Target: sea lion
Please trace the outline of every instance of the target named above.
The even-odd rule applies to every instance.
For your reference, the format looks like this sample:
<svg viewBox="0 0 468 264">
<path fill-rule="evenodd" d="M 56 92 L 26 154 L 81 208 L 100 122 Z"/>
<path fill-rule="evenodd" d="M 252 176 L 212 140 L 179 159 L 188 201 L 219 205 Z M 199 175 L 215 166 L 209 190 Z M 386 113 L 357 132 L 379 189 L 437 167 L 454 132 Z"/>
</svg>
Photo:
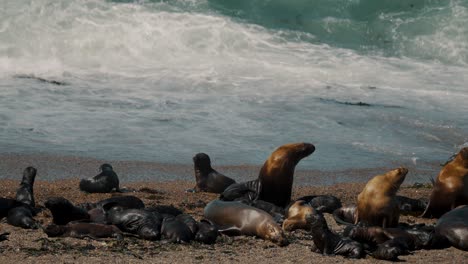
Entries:
<svg viewBox="0 0 468 264">
<path fill-rule="evenodd" d="M 218 236 L 218 228 L 207 220 L 203 219 L 198 223 L 198 230 L 196 234 L 195 235 L 195 241 L 197 241 L 206 244 L 213 244 L 215 243 Z"/>
<path fill-rule="evenodd" d="M 170 216 L 164 218 L 162 222 L 161 229 L 161 237 L 166 239 L 166 241 L 173 243 L 188 243 L 193 239 L 195 235 L 187 225 L 183 222 L 174 217 Z"/>
<path fill-rule="evenodd" d="M 123 209 L 120 207 L 113 207 L 106 211 L 106 216 L 108 224 L 112 224 L 117 226 L 122 231 L 138 235 L 141 238 L 147 240 L 158 240 L 161 235 L 161 225 L 163 218 L 159 215 L 155 213 L 149 212 L 142 209 Z"/>
<path fill-rule="evenodd" d="M 28 205 L 32 207 L 35 207 L 35 201 L 33 191 L 33 187 L 37 171 L 34 167 L 27 167 L 23 172 L 22 182 L 21 180 L 20 186 L 17 190 L 16 196 L 16 200 L 20 202 Z"/>
<path fill-rule="evenodd" d="M 197 153 L 193 158 L 196 184 L 192 191 L 200 192 L 221 193 L 230 185 L 235 183 L 234 180 L 218 172 L 211 167 L 211 162 L 210 158 L 207 154 L 203 153 Z"/>
<path fill-rule="evenodd" d="M 468 251 L 468 205 L 458 206 L 457 208 L 446 213 L 439 218 L 435 227 L 434 244 L 444 245 L 445 243 L 461 250 Z"/>
<path fill-rule="evenodd" d="M 295 200 L 302 200 L 304 201 L 311 206 L 320 213 L 331 213 L 335 210 L 342 207 L 341 201 L 336 197 L 331 195 L 314 195 L 310 196 L 307 196 L 301 197 Z"/>
<path fill-rule="evenodd" d="M 438 175 L 433 188 L 428 205 L 422 216 L 428 218 L 437 218 L 460 205 L 468 204 L 468 147 L 461 149 L 454 159 L 446 164 L 442 169 Z"/>
<path fill-rule="evenodd" d="M 374 258 L 383 260 L 396 261 L 398 260 L 398 256 L 403 255 L 407 255 L 411 253 L 408 249 L 407 241 L 402 238 L 395 238 L 386 241 L 383 243 L 378 245 L 376 250 L 374 250 L 371 254 Z"/>
<path fill-rule="evenodd" d="M 258 179 L 259 179 L 261 186 L 260 193 L 258 197 L 259 200 L 263 200 L 274 204 L 281 207 L 285 207 L 290 203 L 295 168 L 299 161 L 313 153 L 315 149 L 314 145 L 307 143 L 293 143 L 281 146 L 274 151 L 266 161 L 260 171 Z"/>
<path fill-rule="evenodd" d="M 0 236 L 0 242 L 6 240 L 8 240 L 8 235 L 11 233 L 6 232 L 5 233 L 1 233 Z"/>
<path fill-rule="evenodd" d="M 83 238 L 88 237 L 93 239 L 106 238 L 115 238 L 122 241 L 123 237 L 122 232 L 117 227 L 113 225 L 109 225 L 93 223 L 71 222 L 66 225 L 60 225 L 52 224 L 46 227 L 43 231 L 50 237 L 64 237 Z"/>
<path fill-rule="evenodd" d="M 257 179 L 255 180 L 239 183 L 232 184 L 225 189 L 221 194 L 219 199 L 225 201 L 232 201 L 240 199 L 253 201 L 258 199 L 258 196 L 260 192 L 261 186 L 260 181 Z"/>
<path fill-rule="evenodd" d="M 188 214 L 180 214 L 176 216 L 175 219 L 185 224 L 190 230 L 194 235 L 198 232 L 198 224 L 196 220 L 191 216 Z"/>
<path fill-rule="evenodd" d="M 424 211 L 427 206 L 427 202 L 421 199 L 414 199 L 403 196 L 397 195 L 395 197 L 399 206 L 400 214 L 405 215 L 409 215 L 418 216 Z"/>
<path fill-rule="evenodd" d="M 355 223 L 361 222 L 365 225 L 387 227 L 395 227 L 398 225 L 399 217 L 399 206 L 395 196 L 408 171 L 406 168 L 398 168 L 381 175 L 378 175 L 374 177 L 367 183 L 362 192 L 358 195 L 357 202 L 357 218 Z"/>
<path fill-rule="evenodd" d="M 312 251 L 326 255 L 341 255 L 350 258 L 359 258 L 363 257 L 364 253 L 363 248 L 361 244 L 348 238 L 343 238 L 336 234 L 331 231 L 330 230 L 325 219 L 321 213 L 315 213 L 307 216 L 307 220 L 310 224 L 311 229 L 311 233 L 313 237 L 314 246 L 312 247 Z"/>
<path fill-rule="evenodd" d="M 282 227 L 284 231 L 292 231 L 298 229 L 302 229 L 306 230 L 310 229 L 310 224 L 307 219 L 311 219 L 311 215 L 318 214 L 316 210 L 306 202 L 303 200 L 296 200 L 287 210 L 286 219 L 283 223 Z"/>
<path fill-rule="evenodd" d="M 335 220 L 337 224 L 346 225 L 354 225 L 354 224 L 357 220 L 357 206 L 355 205 L 350 205 L 348 206 L 342 207 L 337 209 L 333 211 L 333 217 Z"/>
<path fill-rule="evenodd" d="M 37 229 L 39 226 L 37 222 L 33 219 L 33 210 L 30 206 L 26 205 L 22 205 L 9 210 L 7 218 L 7 222 L 11 225 L 19 227 L 26 229 Z"/>
<path fill-rule="evenodd" d="M 242 203 L 234 201 L 229 202 L 217 200 L 215 200 L 208 203 L 204 209 L 204 217 L 219 227 L 219 232 L 229 235 L 241 235 L 256 236 L 266 240 L 268 240 L 280 246 L 284 246 L 288 244 L 287 240 L 281 228 L 267 212 Z"/>
<path fill-rule="evenodd" d="M 7 198 L 0 198 L 0 220 L 5 217 L 7 217 L 9 210 L 11 210 L 11 209 L 19 206 L 23 204 L 15 199 Z"/>
<path fill-rule="evenodd" d="M 90 216 L 87 211 L 82 208 L 74 206 L 71 202 L 66 199 L 62 197 L 52 197 L 48 198 L 44 204 L 46 208 L 47 208 L 51 211 L 53 219 L 53 223 L 59 225 L 64 225 L 72 221 L 85 220 L 89 220 Z"/>
<path fill-rule="evenodd" d="M 119 180 L 117 175 L 114 171 L 111 165 L 107 164 L 102 164 L 100 167 L 101 173 L 91 178 L 83 179 L 80 182 L 79 186 L 80 190 L 85 192 L 92 193 L 108 193 L 115 189 L 118 193 L 120 191 L 119 186 Z"/>
</svg>

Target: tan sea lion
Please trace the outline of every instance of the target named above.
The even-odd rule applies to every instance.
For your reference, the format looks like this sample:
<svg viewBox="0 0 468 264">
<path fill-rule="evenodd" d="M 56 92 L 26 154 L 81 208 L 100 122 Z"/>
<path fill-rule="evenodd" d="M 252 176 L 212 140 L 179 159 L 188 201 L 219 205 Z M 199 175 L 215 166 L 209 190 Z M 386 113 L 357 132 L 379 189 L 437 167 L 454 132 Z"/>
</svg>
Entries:
<svg viewBox="0 0 468 264">
<path fill-rule="evenodd" d="M 264 211 L 237 201 L 226 201 L 214 200 L 208 204 L 204 209 L 204 217 L 219 227 L 219 232 L 229 235 L 241 235 L 256 236 L 266 240 L 268 240 L 280 246 L 284 246 L 288 244 L 287 240 L 281 228 L 269 214 Z"/>
<path fill-rule="evenodd" d="M 361 222 L 367 225 L 373 226 L 390 227 L 395 227 L 398 225 L 399 217 L 399 204 L 395 197 L 397 191 L 404 180 L 408 170 L 405 168 L 399 168 L 381 175 L 377 175 L 368 182 L 361 193 L 358 195 L 357 202 L 357 215 L 355 223 Z"/>
<path fill-rule="evenodd" d="M 221 193 L 230 185 L 235 183 L 234 180 L 218 172 L 211 167 L 211 162 L 210 158 L 207 154 L 203 153 L 197 153 L 193 158 L 196 183 L 195 188 L 186 191 L 196 192 L 200 192 Z"/>
<path fill-rule="evenodd" d="M 437 218 L 460 205 L 468 204 L 468 147 L 465 147 L 459 152 L 453 160 L 444 166 L 437 177 L 434 187 L 430 196 L 430 200 L 427 207 L 422 216 L 428 218 L 433 217 Z"/>
<path fill-rule="evenodd" d="M 286 215 L 286 219 L 283 223 L 282 227 L 284 231 L 292 231 L 298 229 L 302 229 L 306 230 L 310 229 L 310 224 L 306 219 L 310 219 L 310 215 L 317 214 L 316 210 L 311 206 L 303 200 L 298 200 L 291 205 L 287 210 Z"/>
<path fill-rule="evenodd" d="M 281 146 L 273 152 L 264 164 L 259 174 L 259 179 L 261 186 L 260 193 L 258 199 L 269 202 L 281 207 L 285 207 L 290 203 L 295 168 L 299 161 L 313 153 L 315 149 L 314 145 L 307 143 L 294 143 Z"/>
</svg>

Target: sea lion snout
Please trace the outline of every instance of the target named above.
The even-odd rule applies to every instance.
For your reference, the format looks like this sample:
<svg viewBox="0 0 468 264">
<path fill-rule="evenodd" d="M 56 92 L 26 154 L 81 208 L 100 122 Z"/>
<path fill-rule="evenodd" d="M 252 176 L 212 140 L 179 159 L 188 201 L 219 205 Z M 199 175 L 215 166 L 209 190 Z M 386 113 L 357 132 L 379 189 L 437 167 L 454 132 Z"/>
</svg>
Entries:
<svg viewBox="0 0 468 264">
<path fill-rule="evenodd" d="M 307 156 L 311 154 L 315 151 L 315 146 L 313 144 L 307 143 L 303 143 L 303 145 L 302 152 Z"/>
</svg>

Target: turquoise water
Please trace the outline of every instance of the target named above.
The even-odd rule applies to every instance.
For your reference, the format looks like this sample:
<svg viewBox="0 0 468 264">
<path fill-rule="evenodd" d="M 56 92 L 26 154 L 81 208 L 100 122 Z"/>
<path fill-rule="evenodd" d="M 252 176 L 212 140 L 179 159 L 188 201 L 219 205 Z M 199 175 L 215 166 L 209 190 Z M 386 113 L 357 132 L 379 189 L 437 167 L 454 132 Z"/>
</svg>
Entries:
<svg viewBox="0 0 468 264">
<path fill-rule="evenodd" d="M 316 152 L 299 164 L 304 169 L 335 170 L 353 168 L 442 162 L 468 143 L 468 66 L 468 1 L 377 1 L 339 0 L 321 1 L 183 0 L 173 1 L 35 0 L 4 0 L 0 4 L 0 152 L 67 154 L 114 160 L 137 160 L 189 164 L 194 153 L 205 152 L 216 159 L 217 164 L 261 164 L 277 146 L 291 142 L 305 141 L 316 144 Z"/>
</svg>

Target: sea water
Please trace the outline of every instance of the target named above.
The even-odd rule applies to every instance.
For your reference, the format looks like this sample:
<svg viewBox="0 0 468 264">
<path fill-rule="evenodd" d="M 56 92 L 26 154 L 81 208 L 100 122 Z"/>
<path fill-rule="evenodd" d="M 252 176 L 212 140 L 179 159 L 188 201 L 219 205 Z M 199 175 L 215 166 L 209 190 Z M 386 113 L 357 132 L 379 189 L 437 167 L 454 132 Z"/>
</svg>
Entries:
<svg viewBox="0 0 468 264">
<path fill-rule="evenodd" d="M 134 160 L 190 164 L 193 154 L 206 152 L 220 165 L 252 164 L 260 165 L 276 147 L 289 142 L 311 142 L 317 147 L 315 153 L 300 163 L 302 169 L 334 170 L 388 166 L 392 164 L 419 164 L 443 162 L 468 143 L 468 0 L 176 0 L 154 1 L 57 0 L 1 0 L 0 5 L 0 153 L 41 153 L 81 156 L 112 160 Z"/>
</svg>

